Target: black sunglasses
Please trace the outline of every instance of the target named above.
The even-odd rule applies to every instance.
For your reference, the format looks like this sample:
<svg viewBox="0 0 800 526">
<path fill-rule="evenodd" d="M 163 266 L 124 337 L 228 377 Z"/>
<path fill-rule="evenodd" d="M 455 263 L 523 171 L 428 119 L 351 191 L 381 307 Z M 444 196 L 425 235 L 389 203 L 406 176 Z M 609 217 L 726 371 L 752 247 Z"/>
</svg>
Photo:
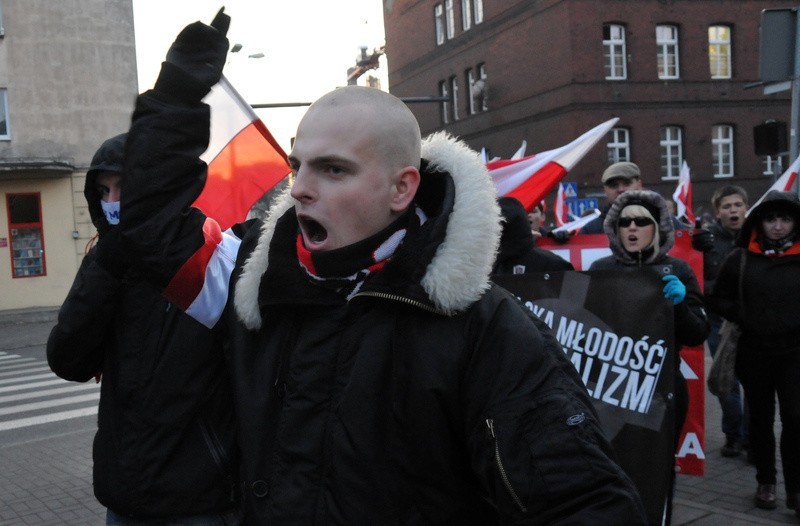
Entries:
<svg viewBox="0 0 800 526">
<path fill-rule="evenodd" d="M 621 227 L 629 227 L 633 223 L 639 227 L 643 227 L 649 225 L 654 224 L 653 221 L 648 218 L 644 217 L 626 217 L 618 219 L 618 225 Z"/>
</svg>

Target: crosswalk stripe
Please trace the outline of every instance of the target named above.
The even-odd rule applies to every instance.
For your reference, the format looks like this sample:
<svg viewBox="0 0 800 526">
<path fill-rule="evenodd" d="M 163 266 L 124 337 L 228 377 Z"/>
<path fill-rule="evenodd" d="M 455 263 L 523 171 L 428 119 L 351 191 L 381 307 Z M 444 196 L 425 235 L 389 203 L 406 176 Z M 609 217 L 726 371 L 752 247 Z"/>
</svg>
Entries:
<svg viewBox="0 0 800 526">
<path fill-rule="evenodd" d="M 17 383 L 22 382 L 47 378 L 51 378 L 56 377 L 53 373 L 47 373 L 43 374 L 33 375 L 7 379 L 0 380 L 0 385 Z"/>
<path fill-rule="evenodd" d="M 19 413 L 27 411 L 32 411 L 60 406 L 80 403 L 99 399 L 99 393 L 90 393 L 92 394 L 81 395 L 39 402 L 18 405 L 5 408 L 0 408 L 0 415 L 6 415 L 15 413 Z"/>
<path fill-rule="evenodd" d="M 6 372 L 0 372 L 0 377 L 11 376 L 36 372 L 50 370 L 49 366 L 34 366 L 37 364 L 20 364 L 9 367 L 4 367 L 0 368 L 0 370 Z M 18 368 L 17 370 L 13 370 L 9 371 L 8 369 L 13 369 Z M 26 370 L 25 367 L 30 367 Z"/>
<path fill-rule="evenodd" d="M 0 422 L 0 431 L 15 429 L 70 419 L 97 414 L 98 406 L 94 406 L 85 408 L 67 411 L 52 413 L 44 415 Z"/>
<path fill-rule="evenodd" d="M 9 364 L 16 364 L 26 362 L 34 362 L 35 360 L 34 358 L 26 357 L 12 356 L 7 357 L 0 357 L 1 362 L 0 363 L 4 368 Z"/>
<path fill-rule="evenodd" d="M 0 392 L 9 392 L 27 389 L 31 389 L 37 387 L 43 387 L 49 385 L 62 384 L 66 381 L 57 377 L 56 379 L 47 381 L 38 382 L 34 382 L 22 385 L 0 387 Z"/>
<path fill-rule="evenodd" d="M 11 402 L 36 398 L 41 398 L 60 394 L 69 393 L 80 390 L 93 389 L 97 389 L 99 392 L 99 386 L 94 383 L 84 383 L 80 384 L 70 384 L 69 386 L 53 389 L 41 390 L 18 394 L 10 395 L 0 396 L 0 403 Z"/>
</svg>

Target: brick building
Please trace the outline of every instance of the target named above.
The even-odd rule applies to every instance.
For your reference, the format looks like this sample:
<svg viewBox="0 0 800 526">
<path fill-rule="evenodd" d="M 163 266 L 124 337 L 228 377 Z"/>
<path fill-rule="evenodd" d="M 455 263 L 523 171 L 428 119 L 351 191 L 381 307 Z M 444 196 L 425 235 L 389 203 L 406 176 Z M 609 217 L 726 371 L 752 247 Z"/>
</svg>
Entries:
<svg viewBox="0 0 800 526">
<path fill-rule="evenodd" d="M 641 165 L 645 186 L 668 196 L 673 193 L 683 159 L 691 168 L 695 211 L 709 211 L 708 201 L 715 188 L 725 184 L 741 184 L 757 199 L 780 173 L 776 157 L 755 156 L 752 127 L 769 120 L 790 122 L 790 92 L 765 95 L 762 89 L 746 87 L 758 80 L 760 18 L 762 9 L 796 7 L 796 0 L 383 0 L 390 90 L 396 96 L 449 95 L 450 103 L 411 105 L 425 134 L 444 129 L 462 138 L 475 149 L 486 148 L 491 156 L 510 157 L 526 139 L 528 155 L 559 146 L 611 117 L 621 118 L 605 144 L 598 144 L 564 179 L 578 183 L 578 198 L 603 196 L 598 176 L 611 160 L 629 160 Z"/>
</svg>

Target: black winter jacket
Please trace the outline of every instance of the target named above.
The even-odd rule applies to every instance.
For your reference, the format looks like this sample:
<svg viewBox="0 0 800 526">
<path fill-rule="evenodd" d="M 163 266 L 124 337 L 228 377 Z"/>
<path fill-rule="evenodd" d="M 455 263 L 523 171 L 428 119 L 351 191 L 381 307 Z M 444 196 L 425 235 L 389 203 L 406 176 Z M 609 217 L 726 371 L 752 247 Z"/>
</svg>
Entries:
<svg viewBox="0 0 800 526">
<path fill-rule="evenodd" d="M 800 218 L 800 204 L 795 196 L 789 196 L 782 192 L 770 192 L 747 216 L 735 248 L 722 263 L 716 282 L 707 296 L 709 309 L 740 325 L 742 332 L 738 347 L 740 353 L 771 353 L 800 352 L 800 249 L 800 242 L 795 241 L 795 250 L 778 257 L 770 257 L 763 254 L 754 238 L 753 233 L 766 210 L 776 206 L 795 209 L 796 227 Z M 746 257 L 742 286 L 743 298 L 738 292 L 743 251 Z"/>
<path fill-rule="evenodd" d="M 312 285 L 299 267 L 295 252 L 297 223 L 287 191 L 264 221 L 244 234 L 232 280 L 233 291 L 222 322 L 228 332 L 240 432 L 245 510 L 249 524 L 643 524 L 645 515 L 631 482 L 615 463 L 583 385 L 555 339 L 540 322 L 534 322 L 513 297 L 488 282 L 499 234 L 499 218 L 492 185 L 477 154 L 441 135 L 426 142 L 422 152 L 435 168 L 425 171 L 417 200 L 430 219 L 418 230 L 409 234 L 390 262 L 349 301 L 330 290 Z M 186 246 L 202 242 L 191 234 L 203 223 L 195 211 L 182 212 L 192 201 L 204 168 L 195 159 L 207 140 L 208 115 L 196 101 L 170 101 L 154 91 L 139 96 L 130 141 L 160 146 L 155 150 L 130 148 L 128 160 L 136 191 L 123 191 L 123 226 L 144 254 L 162 255 L 145 259 L 168 280 L 175 264 L 187 258 Z M 166 232 L 150 221 L 153 204 L 174 215 L 176 232 Z M 173 158 L 168 172 L 150 160 L 166 154 Z M 450 168 L 467 164 L 471 173 L 449 175 Z"/>
<path fill-rule="evenodd" d="M 95 246 L 84 258 L 47 343 L 47 356 L 50 367 L 59 376 L 69 381 L 85 382 L 102 372 L 97 432 L 93 449 L 94 494 L 103 505 L 124 516 L 143 518 L 183 517 L 224 512 L 235 508 L 237 462 L 231 388 L 221 343 L 217 335 L 173 306 L 135 269 L 128 270 L 120 281 L 97 263 Z M 86 194 L 92 219 L 100 232 L 110 231 L 99 205 L 100 197 L 95 188 L 96 169 L 87 173 Z"/>
<path fill-rule="evenodd" d="M 667 254 L 674 244 L 674 233 L 673 222 L 663 199 L 655 193 L 648 191 L 630 191 L 620 195 L 609 210 L 604 225 L 612 255 L 598 260 L 591 265 L 590 270 L 609 270 L 613 269 L 633 271 L 645 268 L 650 268 L 662 275 L 669 273 L 675 274 L 686 287 L 686 296 L 682 302 L 674 306 L 676 345 L 692 346 L 701 344 L 706 338 L 710 329 L 699 284 L 690 266 L 684 261 Z M 646 203 L 651 208 L 658 223 L 660 244 L 650 254 L 631 254 L 626 251 L 619 240 L 617 223 L 622 210 L 627 206 L 640 202 Z M 680 365 L 677 358 L 676 367 Z"/>
<path fill-rule="evenodd" d="M 719 273 L 721 265 L 728 255 L 736 246 L 738 232 L 733 233 L 721 225 L 719 221 L 716 221 L 710 225 L 708 229 L 713 235 L 713 246 L 708 252 L 704 252 L 703 266 L 704 270 L 704 287 L 706 292 L 712 290 L 716 279 Z"/>
</svg>

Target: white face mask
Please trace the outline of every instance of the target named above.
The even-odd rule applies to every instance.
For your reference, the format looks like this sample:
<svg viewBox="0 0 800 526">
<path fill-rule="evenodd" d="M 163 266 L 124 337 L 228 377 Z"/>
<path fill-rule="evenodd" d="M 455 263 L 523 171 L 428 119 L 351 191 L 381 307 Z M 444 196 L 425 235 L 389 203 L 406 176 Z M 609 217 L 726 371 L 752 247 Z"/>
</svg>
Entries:
<svg viewBox="0 0 800 526">
<path fill-rule="evenodd" d="M 101 200 L 101 206 L 107 220 L 109 224 L 113 225 L 117 225 L 119 223 L 120 213 L 120 201 L 108 202 Z"/>
</svg>

